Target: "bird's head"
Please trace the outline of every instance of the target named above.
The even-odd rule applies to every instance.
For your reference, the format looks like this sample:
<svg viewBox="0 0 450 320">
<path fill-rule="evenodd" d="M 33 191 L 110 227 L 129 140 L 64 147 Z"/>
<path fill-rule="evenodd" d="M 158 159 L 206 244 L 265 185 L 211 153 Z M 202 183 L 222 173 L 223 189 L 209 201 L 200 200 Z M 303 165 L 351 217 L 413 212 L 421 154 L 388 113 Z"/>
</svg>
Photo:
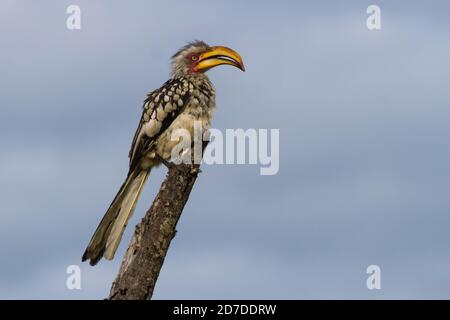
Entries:
<svg viewBox="0 0 450 320">
<path fill-rule="evenodd" d="M 238 53 L 229 48 L 221 46 L 210 46 L 201 41 L 197 41 L 188 44 L 179 50 L 176 54 L 172 56 L 172 75 L 176 77 L 195 74 L 201 74 L 216 66 L 223 65 L 231 65 L 245 71 L 244 65 L 242 59 Z"/>
</svg>

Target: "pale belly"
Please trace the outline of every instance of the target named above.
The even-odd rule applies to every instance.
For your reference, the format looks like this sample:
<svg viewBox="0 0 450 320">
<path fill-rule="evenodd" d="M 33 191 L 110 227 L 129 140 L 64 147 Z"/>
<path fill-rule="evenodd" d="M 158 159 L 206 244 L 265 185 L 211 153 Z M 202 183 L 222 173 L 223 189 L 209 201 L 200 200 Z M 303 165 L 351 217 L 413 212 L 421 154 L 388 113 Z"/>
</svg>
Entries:
<svg viewBox="0 0 450 320">
<path fill-rule="evenodd" d="M 189 112 L 184 112 L 177 117 L 173 122 L 156 141 L 154 149 L 148 153 L 145 159 L 142 163 L 142 167 L 145 169 L 161 164 L 157 157 L 157 155 L 169 162 L 172 160 L 173 152 L 180 149 L 180 146 L 186 142 L 190 141 L 191 147 L 191 152 L 193 155 L 194 145 L 194 139 L 202 139 L 203 135 L 210 126 L 212 112 L 202 112 L 200 117 L 198 112 L 191 113 Z M 198 137 L 194 137 L 196 133 Z"/>
</svg>

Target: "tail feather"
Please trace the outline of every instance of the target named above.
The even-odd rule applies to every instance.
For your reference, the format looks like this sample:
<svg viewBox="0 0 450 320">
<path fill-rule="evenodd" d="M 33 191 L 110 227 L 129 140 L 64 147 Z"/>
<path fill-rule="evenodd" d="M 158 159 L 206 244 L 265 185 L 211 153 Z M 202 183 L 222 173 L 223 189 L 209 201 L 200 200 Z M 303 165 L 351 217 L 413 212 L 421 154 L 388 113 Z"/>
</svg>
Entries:
<svg viewBox="0 0 450 320">
<path fill-rule="evenodd" d="M 112 226 L 110 234 L 107 239 L 106 248 L 104 255 L 105 258 L 109 260 L 113 259 L 115 253 L 118 247 L 124 231 L 127 224 L 134 211 L 139 197 L 147 177 L 148 173 L 145 171 L 140 174 L 140 176 L 132 182 L 131 191 L 126 194 L 122 202 L 122 206 L 120 211 L 113 225 Z"/>
<path fill-rule="evenodd" d="M 132 171 L 128 176 L 98 226 L 81 260 L 84 261 L 90 259 L 90 264 L 94 265 L 103 257 L 110 260 L 113 259 L 115 253 L 118 247 L 124 231 L 127 224 L 134 211 L 138 199 L 149 174 L 149 171 Z"/>
</svg>

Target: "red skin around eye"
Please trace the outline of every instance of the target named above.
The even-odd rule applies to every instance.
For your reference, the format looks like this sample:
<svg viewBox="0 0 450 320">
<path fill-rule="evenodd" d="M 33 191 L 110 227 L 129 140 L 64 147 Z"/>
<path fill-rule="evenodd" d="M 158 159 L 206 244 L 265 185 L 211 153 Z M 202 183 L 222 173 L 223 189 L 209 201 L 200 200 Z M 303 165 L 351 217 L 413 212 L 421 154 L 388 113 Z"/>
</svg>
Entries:
<svg viewBox="0 0 450 320">
<path fill-rule="evenodd" d="M 196 73 L 199 71 L 196 68 L 196 66 L 198 62 L 198 55 L 196 54 L 192 54 L 188 56 L 188 60 L 190 61 L 191 65 L 190 72 L 192 73 Z M 195 58 L 194 59 L 196 60 L 193 60 L 193 57 L 197 57 Z"/>
<path fill-rule="evenodd" d="M 193 53 L 187 56 L 187 60 L 191 62 L 197 62 L 199 57 L 199 55 L 195 53 Z"/>
</svg>

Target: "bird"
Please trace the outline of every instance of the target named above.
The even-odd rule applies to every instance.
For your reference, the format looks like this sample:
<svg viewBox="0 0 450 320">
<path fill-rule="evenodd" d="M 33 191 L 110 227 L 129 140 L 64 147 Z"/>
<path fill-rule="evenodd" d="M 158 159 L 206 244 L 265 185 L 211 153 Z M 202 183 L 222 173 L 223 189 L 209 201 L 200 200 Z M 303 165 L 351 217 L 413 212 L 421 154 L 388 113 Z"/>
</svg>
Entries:
<svg viewBox="0 0 450 320">
<path fill-rule="evenodd" d="M 193 135 L 195 121 L 201 124 L 204 133 L 210 126 L 213 112 L 216 106 L 214 86 L 206 74 L 208 70 L 221 65 L 229 65 L 245 71 L 243 61 L 240 55 L 234 50 L 224 46 L 210 46 L 202 41 L 197 40 L 188 43 L 175 53 L 171 58 L 171 78 L 159 88 L 149 93 L 144 101 L 142 115 L 133 139 L 129 153 L 129 164 L 128 173 L 125 180 L 103 217 L 93 235 L 82 257 L 82 262 L 89 260 L 90 265 L 95 266 L 103 257 L 108 260 L 112 260 L 118 247 L 128 222 L 134 211 L 139 197 L 152 169 L 162 164 L 170 165 L 172 148 L 179 142 L 170 138 L 176 129 L 186 130 Z"/>
</svg>

